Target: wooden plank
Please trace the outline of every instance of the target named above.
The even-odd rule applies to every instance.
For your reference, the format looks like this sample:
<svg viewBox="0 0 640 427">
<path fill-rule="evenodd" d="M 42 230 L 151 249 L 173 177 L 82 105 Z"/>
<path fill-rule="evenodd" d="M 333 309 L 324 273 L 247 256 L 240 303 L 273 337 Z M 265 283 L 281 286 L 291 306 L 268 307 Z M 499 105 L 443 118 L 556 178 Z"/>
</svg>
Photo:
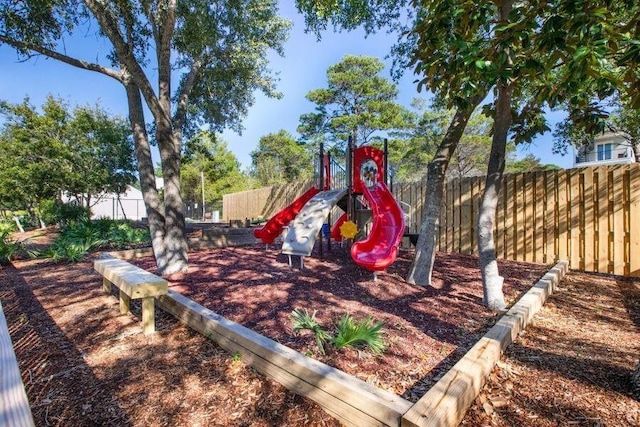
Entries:
<svg viewBox="0 0 640 427">
<path fill-rule="evenodd" d="M 523 195 L 522 199 L 523 209 L 523 218 L 524 222 L 520 225 L 523 229 L 523 254 L 521 259 L 528 262 L 532 262 L 534 259 L 534 234 L 535 202 L 534 175 L 531 173 L 523 173 Z"/>
<path fill-rule="evenodd" d="M 473 228 L 472 225 L 473 217 L 472 200 L 471 202 L 472 195 L 471 178 L 465 178 L 461 180 L 460 199 L 460 207 L 461 211 L 460 216 L 460 252 L 466 254 L 472 254 L 472 244 L 473 240 L 472 233 Z"/>
<path fill-rule="evenodd" d="M 555 184 L 557 188 L 557 203 L 554 212 L 555 229 L 554 232 L 554 252 L 557 256 L 557 260 L 569 260 L 570 228 L 571 209 L 568 203 L 569 198 L 568 196 L 569 188 L 567 177 L 567 171 L 556 172 Z"/>
<path fill-rule="evenodd" d="M 614 270 L 614 256 L 613 252 L 614 238 L 614 182 L 613 171 L 617 166 L 607 167 L 606 174 L 607 179 L 606 196 L 606 201 L 607 205 L 606 209 L 607 213 L 607 219 L 606 223 L 607 229 L 607 235 L 606 242 L 607 240 L 606 257 L 606 272 L 612 274 Z"/>
<path fill-rule="evenodd" d="M 227 319 L 181 295 L 170 290 L 167 295 L 158 297 L 158 301 L 161 307 L 202 334 L 213 339 L 230 352 L 240 352 L 244 360 L 255 363 L 255 367 L 267 376 L 278 378 L 284 375 L 291 390 L 309 397 L 334 414 L 343 422 L 368 419 L 376 420 L 375 424 L 359 424 L 355 421 L 353 425 L 398 425 L 400 418 L 410 407 L 411 403 L 394 394 L 377 388 L 370 384 L 348 375 L 343 372 L 310 358 Z"/>
<path fill-rule="evenodd" d="M 574 169 L 568 173 L 568 187 L 569 193 L 567 196 L 567 202 L 571 216 L 570 221 L 569 250 L 570 248 L 570 268 L 575 269 L 582 269 L 583 267 L 581 262 L 582 258 L 582 244 L 584 241 L 582 235 L 583 231 L 582 227 L 583 213 L 583 194 L 581 190 L 581 171 Z"/>
<path fill-rule="evenodd" d="M 556 208 L 558 204 L 558 189 L 554 184 L 555 177 L 557 176 L 557 171 L 544 171 L 544 243 L 544 263 L 549 263 L 557 261 L 556 237 L 557 228 L 556 217 L 557 213 Z"/>
<path fill-rule="evenodd" d="M 640 232 L 637 230 L 640 223 L 640 164 L 634 164 L 630 166 L 629 191 L 629 222 L 630 228 L 628 229 L 629 239 L 629 276 L 640 277 Z"/>
<path fill-rule="evenodd" d="M 130 313 L 130 306 L 131 300 L 130 296 L 121 290 L 119 292 L 119 302 L 120 314 L 126 314 Z"/>
<path fill-rule="evenodd" d="M 507 195 L 507 187 L 508 179 L 503 176 L 502 189 L 499 195 L 494 230 L 494 237 L 496 256 L 498 258 L 506 258 L 505 253 L 505 210 Z M 476 210 L 474 223 L 477 223 L 477 218 L 478 214 Z M 477 255 L 477 249 L 475 253 Z"/>
<path fill-rule="evenodd" d="M 108 295 L 111 294 L 111 282 L 107 279 L 103 277 L 103 292 Z"/>
<path fill-rule="evenodd" d="M 122 292 L 135 299 L 166 294 L 168 287 L 168 282 L 164 279 L 117 258 L 105 258 L 94 261 L 94 269 L 98 272 L 105 278 L 118 287 Z"/>
<path fill-rule="evenodd" d="M 612 170 L 613 214 L 612 213 L 613 229 L 613 241 L 612 245 L 613 257 L 613 273 L 620 275 L 625 274 L 625 220 L 624 185 L 625 181 L 624 177 L 626 168 L 618 166 Z"/>
<path fill-rule="evenodd" d="M 466 412 L 479 393 L 486 377 L 490 374 L 501 353 L 529 323 L 535 314 L 542 306 L 548 297 L 555 289 L 568 270 L 567 262 L 559 262 L 516 303 L 459 362 L 440 379 L 402 418 L 402 427 L 456 426 L 460 423 Z"/>
<path fill-rule="evenodd" d="M 445 251 L 449 253 L 453 252 L 453 232 L 454 226 L 453 217 L 454 219 L 453 210 L 454 210 L 453 205 L 454 198 L 453 197 L 453 186 L 450 180 L 446 185 L 446 219 L 447 225 L 445 239 L 446 237 L 446 247 Z"/>
<path fill-rule="evenodd" d="M 525 188 L 523 174 L 516 174 L 515 179 L 514 193 L 516 217 L 515 216 L 514 231 L 515 240 L 514 243 L 514 258 L 511 259 L 522 261 L 525 259 L 525 240 L 526 236 L 525 234 L 526 230 L 525 223 Z"/>
<path fill-rule="evenodd" d="M 545 193 L 546 187 L 545 174 L 538 170 L 534 175 L 535 200 L 534 198 L 535 208 L 534 239 L 534 255 L 533 260 L 538 263 L 542 263 L 546 262 L 546 249 L 545 242 L 546 232 L 545 215 L 547 207 Z"/>
<path fill-rule="evenodd" d="M 584 210 L 582 227 L 584 231 L 583 264 L 580 268 L 586 271 L 595 271 L 596 267 L 595 258 L 595 223 L 597 219 L 596 207 L 594 201 L 595 196 L 594 187 L 594 168 L 585 168 L 583 171 L 583 195 Z"/>
<path fill-rule="evenodd" d="M 11 340 L 6 319 L 0 302 L 0 426 L 30 427 L 35 425 L 30 408 L 28 400 L 22 380 L 18 364 Z"/>
<path fill-rule="evenodd" d="M 452 181 L 453 199 L 453 243 L 452 252 L 459 253 L 461 252 L 461 198 L 460 189 L 461 179 L 456 179 Z"/>
<path fill-rule="evenodd" d="M 146 335 L 151 334 L 155 332 L 155 318 L 154 297 L 146 297 L 142 299 L 142 313 L 143 333 Z"/>
<path fill-rule="evenodd" d="M 503 179 L 503 185 L 506 190 L 505 195 L 506 198 L 505 203 L 505 212 L 504 223 L 505 243 L 504 252 L 506 260 L 507 259 L 513 260 L 515 252 L 514 242 L 516 241 L 514 230 L 515 214 L 515 209 L 516 203 L 515 198 L 515 175 L 506 175 Z"/>
<path fill-rule="evenodd" d="M 609 273 L 608 265 L 609 257 L 609 210 L 608 187 L 608 167 L 599 167 L 594 175 L 594 212 L 596 212 L 596 218 L 594 218 L 594 224 L 596 228 L 595 237 L 595 246 L 594 251 L 596 260 L 594 262 L 597 272 L 605 273 Z"/>
<path fill-rule="evenodd" d="M 445 197 L 445 193 L 443 193 L 443 202 L 440 210 L 439 217 L 439 224 L 437 244 L 438 246 L 438 251 L 444 251 L 446 245 L 445 244 L 446 220 L 446 205 L 444 197 Z"/>
</svg>

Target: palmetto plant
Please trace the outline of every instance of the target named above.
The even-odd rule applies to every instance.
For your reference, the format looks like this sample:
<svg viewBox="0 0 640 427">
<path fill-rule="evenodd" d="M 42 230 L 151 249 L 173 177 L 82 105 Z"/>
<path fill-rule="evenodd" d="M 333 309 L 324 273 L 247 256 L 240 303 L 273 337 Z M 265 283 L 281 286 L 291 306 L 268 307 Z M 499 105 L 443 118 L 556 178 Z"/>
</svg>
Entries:
<svg viewBox="0 0 640 427">
<path fill-rule="evenodd" d="M 310 330 L 314 334 L 316 342 L 321 354 L 325 354 L 325 344 L 331 337 L 321 326 L 317 321 L 315 317 L 316 313 L 315 309 L 310 316 L 307 310 L 294 309 L 291 315 L 293 326 L 293 332 L 297 333 L 303 330 Z"/>
<path fill-rule="evenodd" d="M 5 230 L 0 232 L 0 264 L 5 264 L 12 260 L 23 248 L 23 246 L 20 242 L 14 241 L 10 238 L 10 234 L 9 230 Z"/>
<path fill-rule="evenodd" d="M 373 354 L 381 354 L 385 348 L 385 344 L 380 332 L 384 322 L 374 322 L 371 317 L 367 317 L 364 321 L 358 322 L 348 314 L 344 314 L 337 325 L 337 333 L 335 337 L 331 339 L 332 344 L 339 349 L 345 347 L 352 347 L 361 344 L 367 345 Z"/>
<path fill-rule="evenodd" d="M 293 325 L 293 332 L 296 333 L 302 330 L 309 330 L 314 333 L 317 345 L 321 353 L 325 355 L 325 346 L 328 341 L 330 343 L 338 349 L 346 347 L 353 347 L 359 345 L 366 345 L 374 354 L 381 355 L 386 347 L 381 332 L 383 322 L 374 322 L 372 318 L 368 317 L 363 321 L 358 322 L 353 317 L 348 314 L 343 315 L 336 327 L 336 336 L 333 337 L 323 329 L 316 319 L 316 310 L 310 315 L 307 310 L 295 309 L 291 314 Z"/>
</svg>

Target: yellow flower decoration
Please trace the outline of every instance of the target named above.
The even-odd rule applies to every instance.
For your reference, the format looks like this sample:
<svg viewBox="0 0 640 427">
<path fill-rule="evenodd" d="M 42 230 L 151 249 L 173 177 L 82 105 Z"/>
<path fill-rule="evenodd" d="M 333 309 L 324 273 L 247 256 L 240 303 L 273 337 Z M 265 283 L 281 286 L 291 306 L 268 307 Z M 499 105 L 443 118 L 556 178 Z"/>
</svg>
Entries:
<svg viewBox="0 0 640 427">
<path fill-rule="evenodd" d="M 351 221 L 345 221 L 340 227 L 340 233 L 343 238 L 349 239 L 353 239 L 356 235 L 359 232 L 355 223 Z"/>
</svg>

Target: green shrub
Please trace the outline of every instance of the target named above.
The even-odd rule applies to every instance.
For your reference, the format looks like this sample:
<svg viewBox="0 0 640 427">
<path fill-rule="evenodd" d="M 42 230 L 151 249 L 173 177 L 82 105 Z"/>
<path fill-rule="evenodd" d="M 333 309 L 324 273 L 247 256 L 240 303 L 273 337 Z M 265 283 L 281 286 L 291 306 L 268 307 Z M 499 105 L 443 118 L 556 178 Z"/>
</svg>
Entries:
<svg viewBox="0 0 640 427">
<path fill-rule="evenodd" d="M 330 339 L 330 335 L 322 329 L 321 325 L 317 321 L 315 316 L 317 311 L 314 311 L 310 316 L 306 308 L 305 310 L 295 309 L 291 314 L 293 326 L 293 332 L 297 333 L 302 330 L 310 330 L 314 334 L 316 342 L 321 354 L 325 354 L 325 343 Z"/>
<path fill-rule="evenodd" d="M 150 242 L 150 235 L 148 229 L 144 228 L 133 228 L 130 223 L 122 221 L 112 221 L 107 232 L 107 238 L 109 246 L 116 248 L 121 248 L 135 245 L 146 244 Z"/>
<path fill-rule="evenodd" d="M 364 345 L 368 347 L 372 353 L 379 355 L 383 353 L 385 346 L 384 340 L 381 334 L 381 329 L 384 322 L 376 322 L 370 317 L 361 322 L 358 322 L 348 314 L 343 315 L 336 327 L 336 336 L 333 337 L 323 329 L 316 319 L 316 310 L 310 316 L 307 310 L 295 309 L 291 314 L 293 326 L 293 332 L 296 333 L 302 330 L 308 330 L 312 331 L 315 337 L 317 346 L 322 354 L 325 354 L 325 346 L 328 341 L 338 349 L 360 345 Z"/>
<path fill-rule="evenodd" d="M 19 252 L 23 250 L 23 246 L 22 243 L 12 240 L 10 234 L 9 230 L 5 230 L 0 233 L 0 264 L 8 264 L 11 260 L 15 258 Z"/>
<path fill-rule="evenodd" d="M 72 263 L 82 261 L 88 252 L 88 248 L 82 245 L 68 242 L 62 242 L 56 241 L 43 254 L 46 258 L 50 258 L 56 262 L 70 262 Z"/>
<path fill-rule="evenodd" d="M 86 248 L 87 252 L 90 249 L 95 248 L 104 244 L 107 242 L 106 235 L 90 221 L 70 222 L 66 227 L 64 227 L 59 238 L 63 242 L 68 244 Z"/>
<path fill-rule="evenodd" d="M 352 347 L 361 344 L 367 345 L 374 354 L 381 354 L 385 348 L 385 344 L 380 332 L 384 322 L 373 322 L 373 318 L 369 317 L 362 322 L 358 322 L 352 318 L 349 314 L 345 314 L 338 323 L 336 336 L 331 341 L 334 346 L 339 349 L 345 347 Z"/>
<path fill-rule="evenodd" d="M 0 220 L 0 233 L 9 233 L 17 230 L 17 227 L 14 220 Z"/>
<path fill-rule="evenodd" d="M 150 243 L 149 233 L 147 229 L 138 229 L 133 227 L 127 222 L 102 218 L 94 221 L 85 220 L 70 222 L 62 228 L 61 233 L 50 248 L 44 254 L 58 262 L 76 262 L 82 260 L 89 251 L 104 249 L 118 249 Z"/>
<path fill-rule="evenodd" d="M 45 224 L 56 224 L 60 226 L 65 226 L 71 223 L 89 221 L 91 214 L 90 209 L 85 207 L 70 203 L 64 203 L 59 200 L 45 200 L 40 205 L 40 213 Z"/>
</svg>

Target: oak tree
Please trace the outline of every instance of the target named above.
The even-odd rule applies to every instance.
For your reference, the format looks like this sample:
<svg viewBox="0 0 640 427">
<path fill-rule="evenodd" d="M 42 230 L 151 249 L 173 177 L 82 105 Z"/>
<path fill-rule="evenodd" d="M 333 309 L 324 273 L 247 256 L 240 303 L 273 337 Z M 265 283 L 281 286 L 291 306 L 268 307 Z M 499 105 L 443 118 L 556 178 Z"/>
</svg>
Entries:
<svg viewBox="0 0 640 427">
<path fill-rule="evenodd" d="M 211 3 L 195 0 L 110 1 L 106 0 L 26 0 L 19 2 L 0 2 L 0 42 L 16 49 L 20 59 L 45 56 L 85 70 L 100 73 L 120 83 L 126 95 L 141 187 L 148 217 L 154 253 L 160 274 L 168 274 L 186 269 L 188 265 L 184 210 L 180 182 L 180 167 L 183 134 L 191 134 L 203 125 L 208 124 L 213 132 L 228 127 L 241 131 L 241 121 L 254 99 L 255 90 L 260 90 L 269 96 L 275 96 L 274 77 L 268 68 L 267 55 L 271 49 L 281 54 L 290 23 L 277 15 L 276 0 L 225 0 Z M 105 55 L 94 54 L 87 56 L 67 50 L 65 40 L 86 33 L 86 39 L 107 44 L 112 50 Z M 157 143 L 162 165 L 164 184 L 162 200 L 156 185 L 151 154 L 151 140 Z M 151 115 L 151 124 L 145 114 L 143 101 Z"/>
</svg>

